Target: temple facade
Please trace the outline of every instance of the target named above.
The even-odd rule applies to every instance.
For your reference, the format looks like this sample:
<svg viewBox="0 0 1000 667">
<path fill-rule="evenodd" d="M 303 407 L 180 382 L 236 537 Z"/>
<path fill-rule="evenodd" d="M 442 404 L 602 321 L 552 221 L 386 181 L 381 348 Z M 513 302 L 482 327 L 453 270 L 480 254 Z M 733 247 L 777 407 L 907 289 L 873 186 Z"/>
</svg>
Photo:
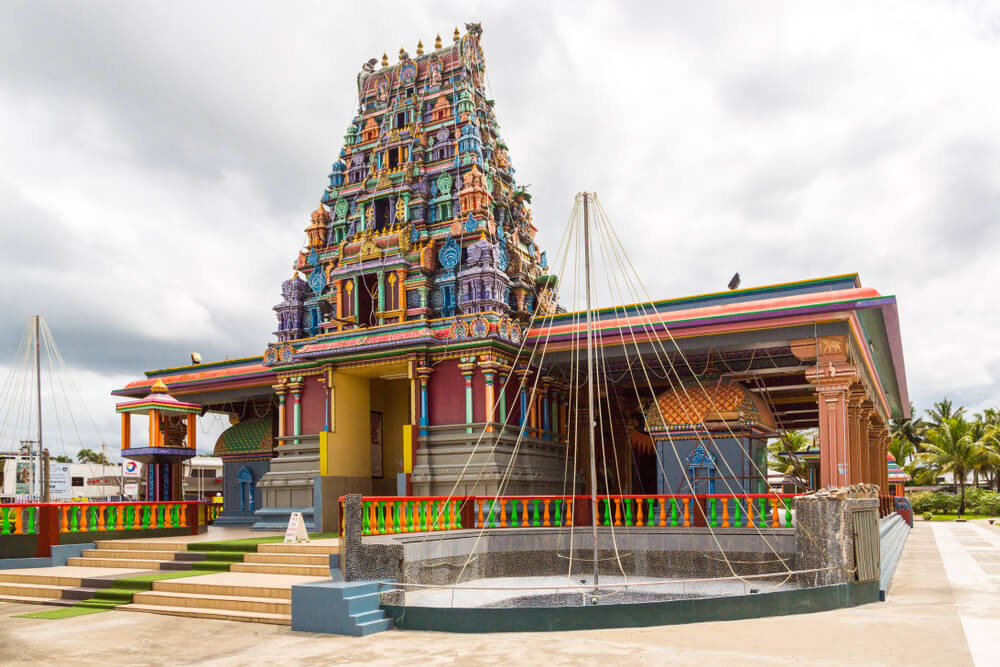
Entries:
<svg viewBox="0 0 1000 667">
<path fill-rule="evenodd" d="M 375 495 L 495 494 L 504 478 L 506 495 L 586 491 L 584 455 L 568 466 L 568 446 L 580 439 L 580 397 L 571 396 L 573 360 L 586 336 L 580 313 L 560 313 L 552 296 L 558 284 L 536 239 L 529 194 L 517 184 L 507 145 L 499 134 L 495 105 L 484 89 L 485 65 L 479 24 L 470 24 L 447 45 L 438 37 L 433 48 L 367 62 L 357 77 L 358 106 L 315 208 L 306 221 L 304 244 L 291 258 L 290 275 L 280 285 L 274 336 L 258 357 L 155 371 L 113 393 L 132 398 L 145 396 L 155 382 L 200 411 L 226 414 L 232 425 L 217 441 L 215 453 L 225 460 L 225 509 L 221 521 L 283 528 L 291 511 L 302 511 L 311 530 L 334 530 L 338 524 L 338 498 L 348 492 Z M 631 385 L 609 383 L 600 393 L 603 488 L 633 493 L 756 492 L 766 486 L 765 441 L 781 429 L 819 427 L 822 485 L 870 481 L 883 484 L 889 419 L 909 410 L 894 299 L 862 286 L 856 274 L 644 304 L 597 311 L 596 344 L 619 380 L 636 365 L 659 366 L 648 401 L 636 396 Z M 544 338 L 548 352 L 540 363 L 529 351 Z M 639 338 L 625 341 L 625 326 Z"/>
</svg>

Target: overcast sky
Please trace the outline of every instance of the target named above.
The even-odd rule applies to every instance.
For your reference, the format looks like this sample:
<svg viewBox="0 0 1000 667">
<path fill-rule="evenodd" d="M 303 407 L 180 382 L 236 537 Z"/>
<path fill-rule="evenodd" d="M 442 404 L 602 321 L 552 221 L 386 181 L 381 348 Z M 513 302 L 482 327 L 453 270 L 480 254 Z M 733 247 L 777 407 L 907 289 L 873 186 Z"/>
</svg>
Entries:
<svg viewBox="0 0 1000 667">
<path fill-rule="evenodd" d="M 578 190 L 596 191 L 655 299 L 722 290 L 735 270 L 751 286 L 857 271 L 864 284 L 898 297 L 910 393 L 919 409 L 946 395 L 975 410 L 1000 403 L 1000 318 L 995 291 L 1000 281 L 1000 7 L 981 2 L 597 3 L 462 3 L 48 2 L 7 0 L 0 7 L 0 376 L 6 377 L 28 316 L 41 312 L 55 334 L 94 425 L 77 409 L 80 438 L 63 422 L 65 444 L 49 442 L 54 453 L 105 439 L 115 452 L 120 442 L 110 392 L 150 369 L 185 364 L 192 350 L 210 359 L 261 354 L 276 324 L 272 311 L 356 108 L 356 75 L 365 60 L 444 37 L 469 20 L 482 22 L 489 88 L 521 184 L 529 184 L 542 247 L 556 246 Z M 7 427 L 1 449 L 24 436 Z"/>
</svg>

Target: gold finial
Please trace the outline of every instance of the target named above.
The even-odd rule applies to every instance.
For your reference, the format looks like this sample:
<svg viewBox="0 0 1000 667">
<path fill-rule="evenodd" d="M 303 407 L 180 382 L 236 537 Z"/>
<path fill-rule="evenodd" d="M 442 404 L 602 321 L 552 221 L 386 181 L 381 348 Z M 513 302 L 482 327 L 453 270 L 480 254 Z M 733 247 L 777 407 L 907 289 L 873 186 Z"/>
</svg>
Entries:
<svg viewBox="0 0 1000 667">
<path fill-rule="evenodd" d="M 418 44 L 417 47 L 416 52 L 418 56 L 424 54 L 424 48 L 421 40 L 418 40 Z"/>
<path fill-rule="evenodd" d="M 399 51 L 399 58 L 401 61 L 406 53 L 402 45 Z"/>
<path fill-rule="evenodd" d="M 159 379 L 151 386 L 151 393 L 168 393 L 168 388 L 166 384 L 161 380 L 163 379 Z"/>
<path fill-rule="evenodd" d="M 435 45 L 435 49 L 438 50 L 442 48 L 443 44 L 440 34 L 436 34 Z"/>
<path fill-rule="evenodd" d="M 453 35 L 453 41 L 457 43 L 460 39 L 460 34 L 458 29 L 456 25 Z"/>
<path fill-rule="evenodd" d="M 389 60 L 386 52 L 385 54 L 384 52 L 381 63 L 382 67 L 387 67 L 389 64 Z"/>
</svg>

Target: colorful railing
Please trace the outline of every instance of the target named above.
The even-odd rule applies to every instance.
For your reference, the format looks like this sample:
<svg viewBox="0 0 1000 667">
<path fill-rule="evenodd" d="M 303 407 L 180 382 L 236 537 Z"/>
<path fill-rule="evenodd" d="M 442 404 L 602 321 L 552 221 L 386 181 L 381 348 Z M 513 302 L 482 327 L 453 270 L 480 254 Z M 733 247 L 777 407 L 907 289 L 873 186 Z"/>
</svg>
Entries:
<svg viewBox="0 0 1000 667">
<path fill-rule="evenodd" d="M 591 525 L 591 496 L 466 496 L 462 497 L 363 497 L 361 503 L 362 535 L 369 535 L 477 528 L 523 528 Z M 598 525 L 612 527 L 701 527 L 724 528 L 793 528 L 792 494 L 756 494 L 734 495 L 712 494 L 708 495 L 606 495 L 597 497 Z M 343 532 L 343 498 L 341 498 L 341 532 Z"/>
<path fill-rule="evenodd" d="M 22 504 L 2 504 L 0 508 L 0 535 L 6 535 L 37 534 L 40 510 L 38 505 Z"/>
<path fill-rule="evenodd" d="M 183 528 L 189 525 L 188 510 L 189 502 L 156 502 L 138 503 L 60 503 L 55 505 L 58 509 L 60 533 L 116 531 L 129 530 L 145 530 L 165 528 Z"/>
</svg>

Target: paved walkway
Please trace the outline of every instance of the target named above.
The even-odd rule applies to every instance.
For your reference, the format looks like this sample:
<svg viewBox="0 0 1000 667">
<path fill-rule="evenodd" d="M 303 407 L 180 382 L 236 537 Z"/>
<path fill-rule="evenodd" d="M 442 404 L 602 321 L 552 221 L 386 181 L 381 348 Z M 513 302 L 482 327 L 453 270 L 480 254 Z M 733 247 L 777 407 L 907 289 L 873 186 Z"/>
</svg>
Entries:
<svg viewBox="0 0 1000 667">
<path fill-rule="evenodd" d="M 908 541 L 887 602 L 822 613 L 749 620 L 651 628 L 551 633 L 460 635 L 395 631 L 360 639 L 295 633 L 284 627 L 139 614 L 116 611 L 55 621 L 11 618 L 14 614 L 40 610 L 39 606 L 0 604 L 0 664 L 107 664 L 110 655 L 123 664 L 245 664 L 294 662 L 402 665 L 447 664 L 601 664 L 766 665 L 971 665 L 975 654 L 980 665 L 997 664 L 993 658 L 1000 647 L 997 607 L 991 599 L 1000 569 L 1000 530 L 982 525 L 918 522 Z"/>
</svg>

